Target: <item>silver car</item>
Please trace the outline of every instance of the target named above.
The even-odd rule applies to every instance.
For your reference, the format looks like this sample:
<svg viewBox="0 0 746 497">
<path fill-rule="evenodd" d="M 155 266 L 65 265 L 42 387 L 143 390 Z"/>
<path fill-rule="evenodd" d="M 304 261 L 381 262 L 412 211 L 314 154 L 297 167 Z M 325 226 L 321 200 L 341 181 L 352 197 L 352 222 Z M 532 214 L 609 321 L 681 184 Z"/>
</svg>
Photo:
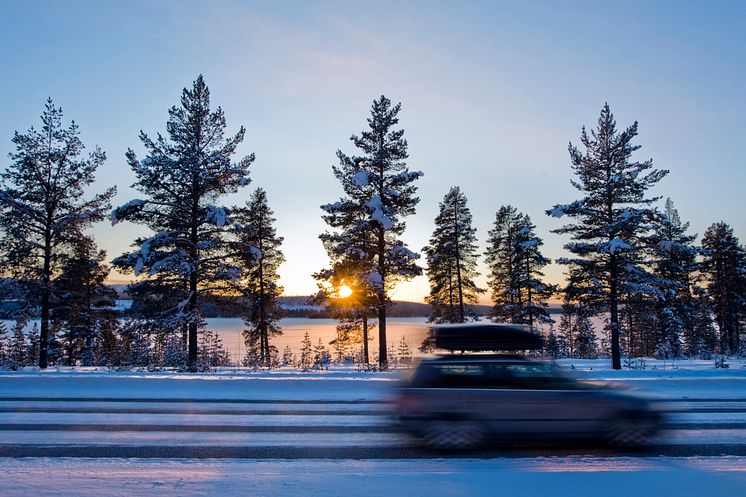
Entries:
<svg viewBox="0 0 746 497">
<path fill-rule="evenodd" d="M 647 444 L 660 428 L 661 417 L 648 400 L 622 390 L 570 378 L 549 363 L 530 360 L 521 356 L 472 354 L 468 355 L 450 355 L 422 360 L 399 385 L 395 403 L 396 417 L 405 430 L 421 438 L 432 447 L 440 449 L 474 448 L 494 439 L 507 441 L 541 440 L 554 443 L 561 440 L 602 439 L 613 446 L 638 447 Z"/>
</svg>

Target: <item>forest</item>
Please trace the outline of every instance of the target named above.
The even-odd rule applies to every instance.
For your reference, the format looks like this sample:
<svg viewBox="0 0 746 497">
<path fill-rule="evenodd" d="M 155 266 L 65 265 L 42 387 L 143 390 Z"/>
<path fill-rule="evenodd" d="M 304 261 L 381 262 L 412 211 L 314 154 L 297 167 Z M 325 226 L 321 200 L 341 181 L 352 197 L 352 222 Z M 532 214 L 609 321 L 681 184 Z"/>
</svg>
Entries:
<svg viewBox="0 0 746 497">
<path fill-rule="evenodd" d="M 544 336 L 546 357 L 609 357 L 617 370 L 625 357 L 692 358 L 746 354 L 746 251 L 726 221 L 716 221 L 699 237 L 679 215 L 673 200 L 657 193 L 657 185 L 670 171 L 655 168 L 652 160 L 636 160 L 638 123 L 619 128 L 608 104 L 603 106 L 593 129 L 582 128 L 578 144 L 569 144 L 569 177 L 578 199 L 546 206 L 546 215 L 565 222 L 552 232 L 563 238 L 567 256 L 553 261 L 543 255 L 535 221 L 514 205 L 496 205 L 492 229 L 483 234 L 487 249 L 480 254 L 467 197 L 455 184 L 443 196 L 428 245 L 419 251 L 405 244 L 406 218 L 413 215 L 420 200 L 416 190 L 426 174 L 408 168 L 408 144 L 398 118 L 401 106 L 382 95 L 373 101 L 364 131 L 350 138 L 356 153 L 339 151 L 331 172 L 341 185 L 341 196 L 320 207 L 327 229 L 319 235 L 330 264 L 313 272 L 319 291 L 304 304 L 338 320 L 336 340 L 331 345 L 356 357 L 359 362 L 385 371 L 389 365 L 386 319 L 392 315 L 391 293 L 397 284 L 425 273 L 429 282 L 429 322 L 461 323 L 480 318 L 479 298 L 486 295 L 491 301 L 486 318 L 498 323 L 521 324 Z M 86 151 L 76 122 L 66 123 L 61 109 L 49 98 L 43 109 L 40 126 L 11 137 L 15 150 L 0 173 L 0 298 L 13 326 L 0 322 L 0 368 L 14 369 L 35 363 L 41 370 L 53 365 L 129 367 L 143 366 L 202 371 L 234 361 L 249 367 L 276 367 L 284 361 L 271 339 L 281 333 L 280 318 L 297 311 L 285 307 L 277 269 L 284 263 L 283 244 L 267 192 L 261 186 L 251 191 L 242 205 L 226 205 L 226 197 L 249 187 L 254 154 L 236 157 L 246 129 L 229 132 L 223 109 L 211 106 L 209 88 L 201 74 L 170 109 L 164 133 L 138 135 L 144 157 L 129 149 L 125 158 L 136 178 L 137 199 L 116 206 L 116 186 L 91 196 L 97 170 L 108 158 L 98 146 Z M 108 259 L 88 230 L 98 222 L 133 223 L 145 227 L 151 235 L 131 240 L 131 250 Z M 229 358 L 216 334 L 205 326 L 205 316 L 223 311 L 243 317 L 246 357 Z M 117 293 L 106 282 L 112 268 L 136 278 L 126 289 L 136 312 L 124 312 L 116 307 Z M 565 282 L 547 282 L 543 270 L 552 261 L 565 267 Z M 487 270 L 488 288 L 477 287 L 480 256 Z M 374 358 L 367 349 L 375 326 L 379 353 Z M 561 303 L 562 315 L 550 315 L 549 303 Z"/>
</svg>

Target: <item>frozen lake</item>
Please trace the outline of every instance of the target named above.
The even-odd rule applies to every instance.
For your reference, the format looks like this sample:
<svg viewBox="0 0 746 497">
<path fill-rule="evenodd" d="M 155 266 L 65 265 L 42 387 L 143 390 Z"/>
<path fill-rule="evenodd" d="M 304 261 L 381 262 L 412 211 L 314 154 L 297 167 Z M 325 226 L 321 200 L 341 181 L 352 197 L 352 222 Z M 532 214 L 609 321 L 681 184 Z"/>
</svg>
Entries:
<svg viewBox="0 0 746 497">
<path fill-rule="evenodd" d="M 284 333 L 270 339 L 270 344 L 275 345 L 281 354 L 286 346 L 290 346 L 291 350 L 298 356 L 301 348 L 304 335 L 308 331 L 313 346 L 317 344 L 319 339 L 330 349 L 329 342 L 336 337 L 336 320 L 330 319 L 286 318 L 279 321 Z M 387 318 L 387 343 L 397 348 L 403 336 L 413 353 L 417 354 L 417 349 L 426 335 L 428 327 L 424 316 L 414 318 Z M 232 359 L 243 357 L 245 349 L 241 333 L 244 328 L 244 324 L 241 318 L 206 318 L 207 328 L 217 332 L 222 341 L 225 348 L 231 355 Z M 376 325 L 369 333 L 371 340 L 369 344 L 370 359 L 373 361 L 378 350 L 378 329 Z M 13 321 L 2 320 L 5 324 L 9 335 L 12 334 Z M 31 320 L 26 329 L 27 333 L 38 320 Z"/>
<path fill-rule="evenodd" d="M 336 320 L 329 319 L 286 318 L 279 321 L 284 333 L 270 339 L 270 344 L 275 345 L 281 354 L 285 347 L 289 346 L 296 355 L 300 354 L 301 343 L 307 331 L 314 346 L 318 343 L 319 338 L 328 348 L 330 343 L 336 336 Z M 424 317 L 415 318 L 387 318 L 387 343 L 397 348 L 403 336 L 414 354 L 427 333 L 428 326 Z M 241 332 L 244 328 L 244 324 L 241 318 L 207 318 L 207 328 L 216 331 L 222 340 L 225 348 L 230 352 L 232 357 L 242 357 L 244 348 Z M 369 344 L 370 357 L 372 361 L 378 350 L 378 329 L 376 325 L 368 334 L 372 339 Z"/>
</svg>

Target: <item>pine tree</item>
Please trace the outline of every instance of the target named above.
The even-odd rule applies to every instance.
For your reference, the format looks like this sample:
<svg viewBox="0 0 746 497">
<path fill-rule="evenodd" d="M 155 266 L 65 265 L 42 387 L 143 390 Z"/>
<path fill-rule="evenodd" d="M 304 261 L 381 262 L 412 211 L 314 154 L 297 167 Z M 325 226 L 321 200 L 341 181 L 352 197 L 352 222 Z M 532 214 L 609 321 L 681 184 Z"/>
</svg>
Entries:
<svg viewBox="0 0 746 497">
<path fill-rule="evenodd" d="M 680 357 L 682 350 L 682 339 L 685 334 L 691 333 L 694 324 L 692 319 L 696 311 L 696 303 L 692 293 L 694 289 L 695 275 L 698 270 L 697 256 L 701 250 L 693 245 L 696 235 L 687 234 L 689 223 L 683 223 L 671 199 L 667 197 L 663 213 L 655 218 L 653 226 L 654 230 L 649 239 L 653 268 L 656 278 L 656 315 L 658 324 L 656 350 L 668 352 L 673 358 Z"/>
<path fill-rule="evenodd" d="M 656 297 L 643 291 L 626 294 L 623 307 L 619 310 L 620 322 L 620 337 L 622 353 L 627 356 L 634 357 L 648 357 L 656 355 L 666 355 L 666 351 L 671 351 L 667 346 L 659 347 L 662 343 L 659 333 L 660 326 L 656 312 Z"/>
<path fill-rule="evenodd" d="M 577 306 L 569 301 L 565 300 L 562 305 L 562 312 L 558 326 L 558 335 L 566 345 L 568 357 L 575 357 L 576 348 L 575 339 L 575 325 L 577 317 Z"/>
<path fill-rule="evenodd" d="M 286 345 L 283 351 L 282 358 L 282 364 L 287 366 L 293 364 L 295 360 L 295 356 L 292 351 L 289 345 Z"/>
<path fill-rule="evenodd" d="M 550 297 L 555 290 L 554 286 L 543 283 L 542 268 L 551 262 L 541 254 L 540 249 L 544 242 L 534 234 L 535 227 L 528 216 L 520 213 L 513 206 L 502 206 L 497 212 L 493 229 L 489 231 L 488 245 L 485 254 L 487 263 L 490 271 L 488 281 L 492 294 L 493 306 L 490 315 L 493 320 L 533 326 L 537 323 L 551 323 L 546 300 Z"/>
<path fill-rule="evenodd" d="M 318 344 L 314 347 L 313 356 L 313 367 L 317 369 L 328 369 L 328 366 L 331 360 L 331 355 L 319 337 Z"/>
<path fill-rule="evenodd" d="M 134 187 L 145 195 L 145 199 L 135 199 L 115 209 L 111 216 L 112 224 L 125 220 L 144 225 L 156 233 L 152 236 L 135 240 L 136 249 L 112 261 L 116 267 L 133 272 L 136 276 L 145 275 L 145 279 L 133 286 L 146 286 L 178 300 L 161 309 L 161 315 L 176 329 L 182 329 L 187 337 L 190 368 L 195 368 L 198 350 L 198 330 L 202 321 L 201 303 L 213 293 L 226 290 L 229 283 L 238 279 L 240 270 L 226 259 L 227 249 L 226 231 L 230 222 L 228 209 L 217 204 L 225 195 L 236 192 L 249 182 L 249 167 L 254 160 L 253 153 L 234 164 L 231 159 L 246 133 L 243 127 L 233 136 L 224 139 L 226 121 L 222 108 L 210 111 L 210 92 L 201 74 L 191 88 L 182 90 L 181 105 L 170 108 L 166 137 L 159 135 L 155 141 L 142 131 L 140 137 L 148 155 L 140 161 L 133 150 L 127 150 L 127 161 L 137 177 Z"/>
<path fill-rule="evenodd" d="M 339 166 L 333 167 L 335 177 L 341 182 L 345 195 L 340 201 L 322 206 L 325 213 L 323 219 L 334 231 L 324 233 L 320 237 L 331 257 L 333 265 L 354 251 L 369 269 L 367 280 L 375 289 L 379 331 L 379 362 L 382 369 L 387 368 L 386 307 L 389 303 L 388 295 L 395 282 L 422 274 L 422 269 L 414 263 L 419 255 L 409 250 L 399 238 L 405 231 L 404 217 L 414 214 L 419 198 L 415 196 L 416 188 L 413 182 L 422 176 L 422 172 L 410 172 L 406 165 L 407 146 L 403 130 L 394 128 L 398 123 L 399 104 L 393 106 L 388 98 L 382 96 L 373 103 L 368 125 L 370 129 L 350 138 L 363 156 L 348 156 L 338 150 Z"/>
<path fill-rule="evenodd" d="M 101 330 L 116 327 L 117 313 L 115 309 L 116 292 L 103 283 L 109 273 L 109 266 L 103 263 L 106 253 L 96 247 L 95 241 L 89 237 L 82 237 L 76 241 L 72 252 L 62 264 L 61 273 L 53 282 L 55 298 L 53 302 L 51 316 L 62 331 L 61 341 L 66 363 L 72 365 L 79 363 L 84 366 L 91 366 L 97 362 L 96 353 L 100 339 Z"/>
<path fill-rule="evenodd" d="M 472 225 L 472 217 L 467 204 L 467 198 L 458 187 L 452 187 L 441 202 L 439 213 L 435 220 L 435 228 L 428 245 L 422 250 L 426 254 L 427 266 L 427 273 L 430 284 L 430 294 L 425 300 L 432 308 L 428 322 L 445 323 L 464 323 L 469 316 L 465 307 L 465 303 L 477 304 L 480 290 L 473 281 L 478 275 L 476 268 L 477 259 L 476 230 Z"/>
<path fill-rule="evenodd" d="M 741 337 L 743 330 L 742 320 L 746 314 L 746 252 L 735 236 L 731 227 L 723 222 L 712 224 L 706 231 L 702 239 L 703 255 L 702 270 L 707 280 L 707 290 L 713 302 L 713 310 L 719 333 L 720 352 L 724 354 L 735 354 L 740 351 Z"/>
<path fill-rule="evenodd" d="M 0 321 L 0 370 L 5 369 L 6 365 L 7 366 L 10 349 L 10 344 L 9 340 L 7 327 L 4 322 Z"/>
<path fill-rule="evenodd" d="M 535 227 L 528 216 L 524 214 L 522 226 L 516 233 L 514 249 L 514 265 L 516 269 L 515 278 L 517 285 L 520 307 L 518 317 L 519 323 L 528 324 L 532 329 L 536 322 L 547 324 L 554 322 L 549 315 L 547 299 L 556 291 L 555 286 L 546 284 L 542 280 L 544 276 L 542 269 L 552 261 L 543 256 L 540 251 L 543 241 L 534 232 Z"/>
<path fill-rule="evenodd" d="M 24 366 L 30 365 L 38 362 L 38 360 L 41 348 L 40 335 L 39 327 L 37 323 L 33 323 L 29 332 L 26 349 L 23 353 L 21 364 Z M 49 355 L 50 363 L 54 363 L 51 353 Z M 52 338 L 51 327 L 50 328 L 50 339 Z M 50 353 L 53 348 L 50 346 Z"/>
<path fill-rule="evenodd" d="M 544 352 L 553 359 L 558 359 L 564 356 L 564 345 L 559 337 L 555 333 L 553 329 L 550 329 L 547 338 L 544 348 Z"/>
<path fill-rule="evenodd" d="M 403 334 L 397 350 L 400 360 L 403 364 L 407 365 L 411 362 L 412 354 L 409 344 L 404 335 Z"/>
<path fill-rule="evenodd" d="M 281 316 L 281 311 L 278 299 L 284 290 L 277 283 L 279 279 L 278 268 L 285 260 L 280 248 L 284 238 L 277 236 L 274 224 L 276 220 L 273 212 L 269 207 L 265 190 L 259 188 L 252 195 L 245 207 L 233 209 L 232 218 L 234 222 L 232 229 L 235 239 L 232 245 L 232 250 L 236 266 L 242 269 L 241 289 L 250 306 L 244 320 L 247 327 L 244 333 L 247 348 L 250 343 L 258 342 L 259 350 L 259 365 L 268 366 L 270 362 L 270 350 L 269 337 L 278 335 L 282 333 L 278 323 Z"/>
<path fill-rule="evenodd" d="M 647 220 L 654 216 L 650 205 L 659 199 L 646 197 L 646 191 L 664 177 L 669 171 L 652 169 L 652 159 L 644 162 L 631 161 L 631 154 L 640 148 L 630 142 L 637 134 L 637 122 L 622 132 L 617 132 L 615 121 L 608 104 L 604 104 L 598 122 L 598 128 L 589 135 L 583 127 L 581 137 L 584 153 L 570 143 L 569 150 L 573 170 L 578 178 L 571 183 L 584 195 L 581 199 L 566 205 L 557 205 L 546 213 L 554 217 L 568 216 L 576 221 L 553 231 L 562 234 L 571 234 L 573 241 L 564 247 L 575 256 L 557 261 L 569 265 L 572 280 L 582 283 L 568 289 L 574 300 L 581 300 L 596 313 L 608 312 L 611 343 L 612 368 L 621 369 L 619 308 L 623 295 L 645 290 L 650 284 L 650 277 L 640 262 L 645 245 L 639 240 L 649 229 Z"/>
<path fill-rule="evenodd" d="M 39 367 L 45 369 L 48 364 L 48 344 L 50 325 L 50 304 L 53 297 L 52 281 L 59 271 L 62 256 L 69 245 L 83 236 L 83 231 L 94 222 L 102 220 L 116 191 L 114 187 L 88 200 L 84 199 L 85 189 L 93 183 L 96 170 L 105 160 L 105 153 L 97 147 L 86 157 L 82 156 L 85 147 L 80 139 L 78 126 L 73 122 L 67 127 L 63 127 L 63 112 L 49 99 L 41 116 L 42 126 L 38 131 L 32 126 L 26 134 L 15 133 L 12 140 L 17 150 L 10 154 L 13 163 L 0 174 L 0 250 L 3 265 L 11 275 L 27 284 L 27 299 L 37 299 L 40 312 L 40 338 Z"/>
<path fill-rule="evenodd" d="M 597 357 L 598 349 L 595 333 L 589 319 L 588 311 L 582 306 L 572 302 L 566 296 L 562 305 L 562 314 L 559 325 L 559 335 L 558 340 L 563 343 L 569 357 L 588 359 Z"/>
<path fill-rule="evenodd" d="M 718 341 L 713 319 L 712 304 L 710 297 L 704 289 L 700 288 L 695 288 L 695 297 L 696 307 L 693 319 L 694 324 L 691 330 L 684 337 L 685 340 L 686 352 L 689 357 L 697 357 L 710 360 L 717 346 Z"/>
<path fill-rule="evenodd" d="M 13 332 L 10 341 L 10 346 L 8 355 L 8 359 L 11 369 L 16 369 L 25 365 L 26 365 L 28 344 L 25 329 L 28 322 L 26 315 L 21 315 L 17 317 L 12 330 Z"/>
<path fill-rule="evenodd" d="M 216 332 L 206 328 L 200 337 L 200 349 L 198 357 L 203 367 L 202 370 L 208 370 L 216 367 L 225 366 L 230 364 L 230 356 L 223 346 L 222 341 Z"/>
<path fill-rule="evenodd" d="M 306 330 L 302 343 L 300 361 L 300 366 L 303 371 L 307 371 L 311 367 L 313 363 L 313 349 L 308 330 L 307 332 Z"/>
<path fill-rule="evenodd" d="M 576 320 L 575 331 L 575 337 L 574 339 L 576 350 L 575 356 L 582 359 L 594 359 L 598 357 L 598 349 L 596 336 L 587 313 L 581 309 L 578 313 Z"/>
<path fill-rule="evenodd" d="M 523 217 L 515 207 L 509 205 L 500 207 L 496 214 L 493 228 L 488 232 L 487 247 L 485 254 L 485 261 L 489 269 L 488 280 L 493 306 L 490 312 L 490 317 L 496 321 L 518 323 L 520 293 L 517 288 L 518 284 L 516 275 L 517 271 L 514 250 L 518 232 L 523 226 Z"/>
</svg>

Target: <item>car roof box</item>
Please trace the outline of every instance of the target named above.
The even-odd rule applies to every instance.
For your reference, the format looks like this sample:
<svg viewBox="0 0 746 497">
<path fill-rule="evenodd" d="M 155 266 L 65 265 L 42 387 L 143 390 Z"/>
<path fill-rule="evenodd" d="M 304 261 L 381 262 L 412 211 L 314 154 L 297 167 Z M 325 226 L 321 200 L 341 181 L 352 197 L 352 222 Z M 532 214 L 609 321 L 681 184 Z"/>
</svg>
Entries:
<svg viewBox="0 0 746 497">
<path fill-rule="evenodd" d="M 472 324 L 442 325 L 431 326 L 430 335 L 434 340 L 433 344 L 436 348 L 454 351 L 504 351 L 535 350 L 543 348 L 543 340 L 541 336 L 532 332 L 528 326 L 511 324 L 479 323 L 470 323 Z"/>
</svg>

